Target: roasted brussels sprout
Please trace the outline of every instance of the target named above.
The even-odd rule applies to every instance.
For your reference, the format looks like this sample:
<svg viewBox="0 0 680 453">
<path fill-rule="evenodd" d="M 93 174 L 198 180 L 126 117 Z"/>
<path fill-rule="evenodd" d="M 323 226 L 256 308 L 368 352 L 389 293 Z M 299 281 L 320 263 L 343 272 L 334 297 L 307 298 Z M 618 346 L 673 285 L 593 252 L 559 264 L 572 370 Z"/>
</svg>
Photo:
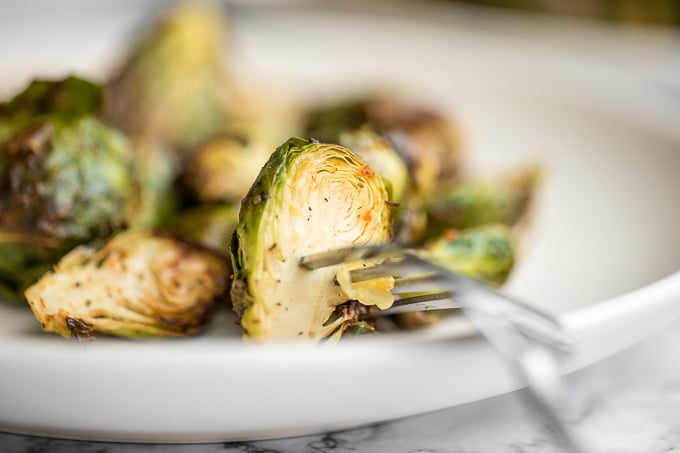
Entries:
<svg viewBox="0 0 680 453">
<path fill-rule="evenodd" d="M 302 338 L 316 340 L 326 337 L 342 326 L 342 318 L 327 322 L 337 306 L 350 299 L 334 281 L 338 266 L 308 271 L 297 264 L 302 256 L 342 247 L 384 242 L 391 238 L 390 211 L 386 189 L 381 177 L 360 157 L 341 146 L 308 141 L 298 138 L 291 138 L 273 153 L 242 202 L 238 223 L 232 246 L 234 272 L 235 276 L 231 291 L 232 302 L 246 337 L 259 341 Z"/>
<path fill-rule="evenodd" d="M 192 151 L 185 162 L 181 177 L 182 181 L 200 203 L 229 202 L 238 202 L 244 197 L 262 167 L 278 144 L 270 138 L 267 131 L 255 124 L 234 128 L 227 132 L 214 136 L 205 140 Z"/>
<path fill-rule="evenodd" d="M 65 121 L 58 116 L 52 115 L 21 130 L 0 146 L 0 280 L 19 289 L 25 281 L 28 268 L 49 266 L 61 255 L 77 244 L 108 235 L 112 231 L 124 226 L 134 184 L 132 155 L 127 140 L 92 117 L 86 117 Z"/>
<path fill-rule="evenodd" d="M 204 325 L 228 285 L 228 265 L 225 259 L 205 249 L 194 246 L 166 234 L 145 230 L 130 230 L 117 235 L 101 248 L 79 246 L 64 256 L 55 268 L 26 290 L 26 297 L 34 314 L 45 331 L 56 333 L 68 338 L 81 339 L 92 338 L 95 333 L 129 337 L 166 336 L 180 336 L 194 333 Z"/>
<path fill-rule="evenodd" d="M 512 236 L 508 227 L 504 225 L 499 224 L 483 226 L 460 231 L 450 230 L 440 237 L 429 241 L 417 251 L 424 257 L 444 267 L 480 280 L 495 286 L 499 286 L 505 282 L 514 265 L 514 249 Z"/>
<path fill-rule="evenodd" d="M 438 234 L 442 231 L 449 228 L 463 229 L 487 224 L 502 223 L 511 226 L 515 224 L 526 214 L 540 175 L 538 168 L 532 167 L 505 177 L 461 181 L 441 188 L 429 203 L 428 209 L 430 216 L 429 228 L 431 234 Z"/>
<path fill-rule="evenodd" d="M 512 235 L 508 227 L 500 224 L 479 227 L 461 231 L 449 230 L 439 237 L 432 239 L 415 251 L 422 257 L 453 271 L 461 273 L 480 280 L 494 286 L 500 286 L 505 282 L 514 265 L 515 255 Z M 450 310 L 442 311 L 404 313 L 394 316 L 395 323 L 399 328 L 406 329 L 418 328 L 435 323 L 441 320 Z"/>
<path fill-rule="evenodd" d="M 0 105 L 0 143 L 8 140 L 23 130 L 39 126 L 46 122 L 54 122 L 69 125 L 82 118 L 100 115 L 103 104 L 104 91 L 102 86 L 81 78 L 71 76 L 60 80 L 35 80 L 22 92 L 10 101 Z M 127 223 L 134 227 L 163 226 L 174 209 L 174 202 L 171 191 L 180 162 L 167 151 L 166 147 L 146 137 L 136 136 L 126 146 L 130 147 L 133 153 L 132 160 L 134 168 L 132 174 L 135 201 L 131 205 L 127 217 Z"/>
<path fill-rule="evenodd" d="M 105 116 L 108 121 L 129 133 L 150 137 L 180 150 L 193 144 L 199 139 L 220 129 L 224 120 L 224 98 L 226 94 L 224 55 L 225 28 L 220 11 L 205 4 L 184 2 L 175 6 L 136 43 L 127 59 L 108 85 L 106 93 Z"/>
</svg>

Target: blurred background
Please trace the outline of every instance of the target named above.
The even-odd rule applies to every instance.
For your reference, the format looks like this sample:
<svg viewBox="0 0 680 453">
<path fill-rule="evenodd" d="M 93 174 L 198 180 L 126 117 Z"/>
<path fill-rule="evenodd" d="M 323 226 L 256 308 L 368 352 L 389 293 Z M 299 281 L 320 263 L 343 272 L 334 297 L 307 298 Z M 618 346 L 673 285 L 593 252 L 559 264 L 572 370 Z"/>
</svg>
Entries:
<svg viewBox="0 0 680 453">
<path fill-rule="evenodd" d="M 525 11 L 530 11 L 569 16 L 592 18 L 601 20 L 643 24 L 680 24 L 680 1 L 676 0 L 465 0 L 464 3 L 483 5 Z"/>
</svg>

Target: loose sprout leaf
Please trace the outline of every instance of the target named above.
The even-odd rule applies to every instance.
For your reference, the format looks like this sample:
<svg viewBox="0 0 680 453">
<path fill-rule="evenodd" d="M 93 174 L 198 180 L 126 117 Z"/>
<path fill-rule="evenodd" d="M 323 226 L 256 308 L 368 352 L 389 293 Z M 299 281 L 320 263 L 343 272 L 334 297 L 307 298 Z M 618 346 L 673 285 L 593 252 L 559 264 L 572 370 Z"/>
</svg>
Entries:
<svg viewBox="0 0 680 453">
<path fill-rule="evenodd" d="M 337 272 L 336 279 L 339 284 L 349 299 L 359 301 L 366 305 L 373 305 L 382 310 L 389 308 L 394 303 L 394 297 L 391 291 L 394 287 L 395 282 L 394 277 L 389 276 L 358 282 L 351 282 L 350 271 L 371 264 L 363 262 L 359 263 L 349 263 L 340 266 Z"/>
</svg>

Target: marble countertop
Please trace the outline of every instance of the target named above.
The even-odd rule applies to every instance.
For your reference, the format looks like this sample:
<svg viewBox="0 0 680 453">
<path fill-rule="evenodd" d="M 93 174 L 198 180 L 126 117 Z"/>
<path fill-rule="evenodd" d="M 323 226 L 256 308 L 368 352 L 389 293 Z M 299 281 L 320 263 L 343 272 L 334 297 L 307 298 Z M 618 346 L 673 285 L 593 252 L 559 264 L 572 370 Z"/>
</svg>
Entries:
<svg viewBox="0 0 680 453">
<path fill-rule="evenodd" d="M 250 442 L 185 445 L 120 444 L 41 438 L 0 432 L 0 451 L 9 453 L 30 452 L 70 453 L 99 452 L 141 453 L 146 452 L 191 453 L 478 453 L 558 453 L 562 451 L 554 442 L 547 424 L 536 416 L 525 403 L 526 393 L 519 391 L 497 397 L 428 414 L 346 431 L 301 437 Z M 680 344 L 680 321 L 628 350 L 568 376 L 566 383 L 576 403 L 577 410 L 571 423 L 587 442 L 591 453 L 668 453 L 680 450 L 680 361 L 676 360 Z"/>
</svg>

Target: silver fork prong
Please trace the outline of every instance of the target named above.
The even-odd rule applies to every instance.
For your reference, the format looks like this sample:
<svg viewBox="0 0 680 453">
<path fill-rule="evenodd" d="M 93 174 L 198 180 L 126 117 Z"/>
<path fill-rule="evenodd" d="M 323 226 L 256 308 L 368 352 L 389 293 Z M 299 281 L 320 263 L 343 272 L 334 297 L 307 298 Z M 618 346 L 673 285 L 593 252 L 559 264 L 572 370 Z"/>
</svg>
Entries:
<svg viewBox="0 0 680 453">
<path fill-rule="evenodd" d="M 406 284 L 412 279 L 414 282 L 419 281 L 425 282 L 430 280 L 433 284 L 439 282 L 438 274 L 439 270 L 434 270 L 426 271 L 421 265 L 404 259 L 412 253 L 402 251 L 398 257 L 395 252 L 391 252 L 392 258 L 386 261 L 351 270 L 350 273 L 350 278 L 353 283 L 364 281 L 390 276 L 394 277 Z"/>
<path fill-rule="evenodd" d="M 417 311 L 427 311 L 447 309 L 460 308 L 459 303 L 454 300 L 451 293 L 444 291 L 437 292 L 412 294 L 414 293 L 408 293 L 398 296 L 389 310 L 375 310 L 370 312 L 365 315 L 366 318 L 372 318 Z"/>
<path fill-rule="evenodd" d="M 429 292 L 442 292 L 441 286 L 439 283 L 437 274 L 428 273 L 420 275 L 404 277 L 395 279 L 395 284 L 392 293 L 396 295 L 406 293 Z M 449 290 L 447 293 L 451 293 Z"/>
<path fill-rule="evenodd" d="M 389 276 L 397 277 L 400 267 L 398 262 L 390 260 L 382 263 L 369 265 L 356 269 L 352 269 L 349 273 L 350 278 L 353 283 L 361 282 Z"/>
<path fill-rule="evenodd" d="M 433 309 L 455 308 L 460 305 L 453 300 L 453 293 L 446 291 L 438 291 L 440 292 L 422 293 L 406 293 L 396 297 L 393 306 L 398 307 L 405 307 L 413 304 L 417 304 L 425 302 L 438 302 L 438 304 L 433 304 Z"/>
<path fill-rule="evenodd" d="M 386 244 L 339 249 L 307 255 L 300 258 L 299 265 L 304 268 L 311 270 L 338 264 L 362 260 L 378 258 L 387 258 L 393 256 L 401 256 L 404 252 L 403 247 L 393 243 Z"/>
</svg>

